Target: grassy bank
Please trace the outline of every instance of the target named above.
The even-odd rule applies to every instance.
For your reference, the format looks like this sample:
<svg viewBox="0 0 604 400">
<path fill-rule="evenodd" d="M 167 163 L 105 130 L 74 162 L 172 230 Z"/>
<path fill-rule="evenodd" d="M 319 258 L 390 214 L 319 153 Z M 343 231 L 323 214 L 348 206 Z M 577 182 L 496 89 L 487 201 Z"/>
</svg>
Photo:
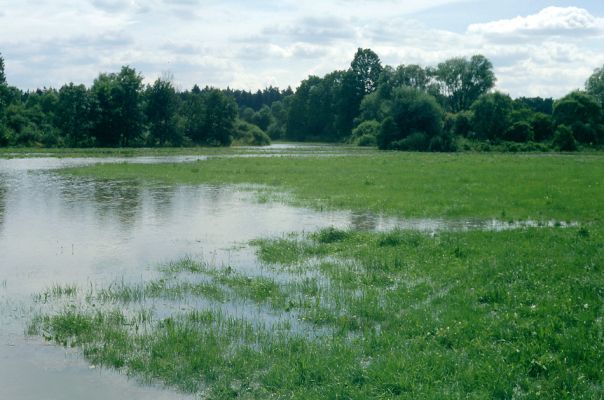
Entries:
<svg viewBox="0 0 604 400">
<path fill-rule="evenodd" d="M 384 153 L 369 152 L 356 156 L 324 157 L 217 158 L 192 164 L 148 165 L 129 165 L 123 164 L 103 165 L 67 170 L 69 174 L 107 179 L 128 179 L 159 180 L 172 183 L 195 184 L 251 183 L 267 185 L 271 190 L 290 193 L 289 201 L 297 205 L 366 211 L 403 216 L 457 218 L 480 218 L 591 221 L 600 221 L 604 202 L 604 157 L 583 155 L 528 155 Z"/>
</svg>

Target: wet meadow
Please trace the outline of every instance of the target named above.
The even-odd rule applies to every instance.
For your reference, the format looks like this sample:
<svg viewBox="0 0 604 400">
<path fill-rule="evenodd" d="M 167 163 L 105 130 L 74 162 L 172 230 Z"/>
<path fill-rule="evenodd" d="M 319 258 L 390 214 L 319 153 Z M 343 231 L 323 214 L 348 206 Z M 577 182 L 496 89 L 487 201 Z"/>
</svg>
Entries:
<svg viewBox="0 0 604 400">
<path fill-rule="evenodd" d="M 604 160 L 600 154 L 430 154 L 364 151 L 327 147 L 317 151 L 286 149 L 222 152 L 193 160 L 143 163 L 121 162 L 69 165 L 52 173 L 60 179 L 90 186 L 140 187 L 152 194 L 157 187 L 186 193 L 155 227 L 156 247 L 178 235 L 179 226 L 200 252 L 176 242 L 175 250 L 144 257 L 144 270 L 129 271 L 127 261 L 114 260 L 121 267 L 95 281 L 60 279 L 33 293 L 26 335 L 75 350 L 92 365 L 120 372 L 143 383 L 160 384 L 200 398 L 398 398 L 421 399 L 444 398 L 575 398 L 595 399 L 604 396 L 604 206 Z M 190 207 L 209 190 L 225 190 L 230 194 L 213 196 L 207 208 Z M 136 226 L 141 217 L 131 216 L 123 227 Z M 123 247 L 124 260 L 132 248 Z M 151 217 L 161 205 L 148 211 Z"/>
</svg>

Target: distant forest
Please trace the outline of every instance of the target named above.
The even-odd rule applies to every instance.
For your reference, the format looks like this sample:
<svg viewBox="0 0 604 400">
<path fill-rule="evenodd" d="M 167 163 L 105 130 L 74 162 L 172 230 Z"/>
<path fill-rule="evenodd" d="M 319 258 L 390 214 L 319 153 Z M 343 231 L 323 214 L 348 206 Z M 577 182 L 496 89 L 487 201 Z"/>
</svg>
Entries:
<svg viewBox="0 0 604 400">
<path fill-rule="evenodd" d="M 195 86 L 187 91 L 177 91 L 170 79 L 160 78 L 150 85 L 143 84 L 143 76 L 133 68 L 124 65 L 119 72 L 98 74 L 91 87 L 69 83 L 58 89 L 48 88 L 26 91 L 9 85 L 6 80 L 4 60 L 0 53 L 0 146 L 73 147 L 209 146 L 248 145 L 267 145 L 272 140 L 305 141 L 344 143 L 395 150 L 430 151 L 480 150 L 521 151 L 573 150 L 604 147 L 604 68 L 596 69 L 585 85 L 585 90 L 574 91 L 557 100 L 537 97 L 512 99 L 509 95 L 493 90 L 496 80 L 491 62 L 482 55 L 446 60 L 434 67 L 414 65 L 384 66 L 376 53 L 369 49 L 358 49 L 348 69 L 334 71 L 322 77 L 308 76 L 296 90 L 271 87 L 256 92 Z"/>
</svg>

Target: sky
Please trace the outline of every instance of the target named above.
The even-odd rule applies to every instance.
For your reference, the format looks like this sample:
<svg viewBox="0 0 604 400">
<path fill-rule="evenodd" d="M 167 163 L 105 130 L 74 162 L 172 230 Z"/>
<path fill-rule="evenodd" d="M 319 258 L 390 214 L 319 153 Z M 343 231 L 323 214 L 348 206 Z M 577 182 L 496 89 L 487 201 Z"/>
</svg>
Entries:
<svg viewBox="0 0 604 400">
<path fill-rule="evenodd" d="M 496 88 L 515 97 L 525 96 L 559 97 L 582 86 L 593 70 L 604 65 L 604 1 L 478 0 L 336 0 L 328 1 L 270 0 L 0 0 L 0 52 L 5 60 L 7 80 L 12 85 L 25 89 L 60 86 L 69 82 L 91 84 L 99 72 L 116 72 L 123 65 L 130 65 L 144 75 L 146 83 L 168 75 L 180 90 L 190 89 L 194 84 L 255 90 L 269 86 L 296 88 L 308 75 L 323 75 L 334 70 L 347 69 L 357 48 L 372 48 L 386 65 L 415 64 L 432 67 L 449 58 L 483 54 L 492 61 L 498 79 Z"/>
</svg>

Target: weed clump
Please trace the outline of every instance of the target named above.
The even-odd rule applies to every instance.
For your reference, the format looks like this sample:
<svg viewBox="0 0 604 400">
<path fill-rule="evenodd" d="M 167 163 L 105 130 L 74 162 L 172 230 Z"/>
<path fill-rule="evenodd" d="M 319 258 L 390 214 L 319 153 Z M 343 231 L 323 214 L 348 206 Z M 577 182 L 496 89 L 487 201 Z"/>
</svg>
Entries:
<svg viewBox="0 0 604 400">
<path fill-rule="evenodd" d="M 332 243 L 341 242 L 345 240 L 349 237 L 349 232 L 332 227 L 331 227 L 320 230 L 315 236 L 315 240 L 320 243 L 327 244 Z"/>
</svg>

